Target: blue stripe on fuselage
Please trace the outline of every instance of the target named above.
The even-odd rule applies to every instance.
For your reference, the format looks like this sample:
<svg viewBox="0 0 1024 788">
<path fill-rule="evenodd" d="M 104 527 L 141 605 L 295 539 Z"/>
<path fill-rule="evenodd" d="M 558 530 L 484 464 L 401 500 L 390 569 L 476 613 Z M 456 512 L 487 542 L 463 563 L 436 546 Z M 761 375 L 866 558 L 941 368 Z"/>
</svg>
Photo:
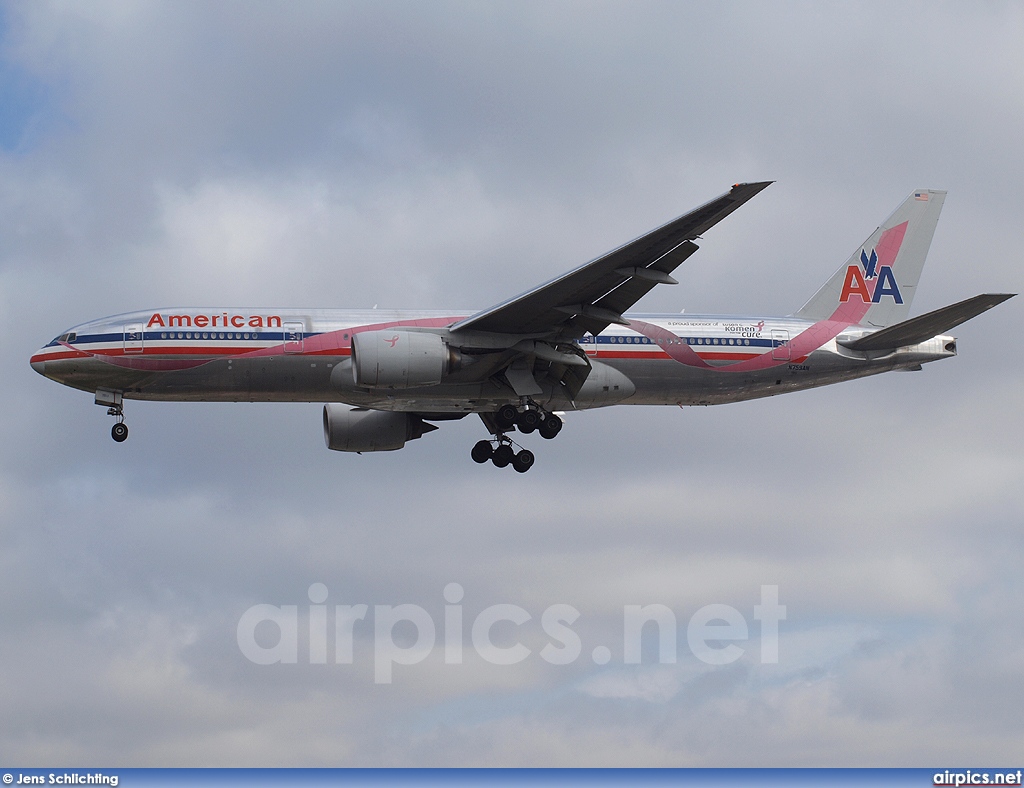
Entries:
<svg viewBox="0 0 1024 788">
<path fill-rule="evenodd" d="M 262 341 L 271 344 L 285 341 L 285 332 L 271 331 L 252 332 L 232 331 L 165 331 L 143 331 L 143 342 L 154 342 L 175 340 L 190 341 Z M 693 346 L 742 347 L 753 347 L 772 348 L 783 344 L 781 340 L 704 335 L 697 337 L 678 336 L 682 343 Z M 639 345 L 657 346 L 660 344 L 647 337 L 635 335 L 598 335 L 595 342 L 600 346 Z M 124 341 L 124 331 L 110 333 L 78 335 L 73 346 L 97 343 L 116 343 Z M 303 340 L 318 336 L 324 332 L 303 332 Z M 45 347 L 56 347 L 60 344 L 55 338 Z M 587 346 L 595 343 L 583 341 L 582 345 Z M 733 345 L 727 341 L 733 338 Z"/>
</svg>

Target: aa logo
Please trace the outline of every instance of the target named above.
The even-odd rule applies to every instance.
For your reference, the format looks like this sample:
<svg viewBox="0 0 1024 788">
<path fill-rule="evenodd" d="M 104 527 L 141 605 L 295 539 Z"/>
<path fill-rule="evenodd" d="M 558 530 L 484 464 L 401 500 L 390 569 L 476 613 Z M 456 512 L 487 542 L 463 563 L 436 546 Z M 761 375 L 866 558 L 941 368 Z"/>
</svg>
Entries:
<svg viewBox="0 0 1024 788">
<path fill-rule="evenodd" d="M 882 297 L 887 295 L 892 297 L 896 304 L 903 304 L 903 299 L 890 265 L 877 266 L 878 260 L 875 250 L 871 251 L 870 256 L 862 249 L 861 256 L 861 265 L 848 266 L 839 301 L 844 304 L 856 296 L 864 303 L 880 303 Z"/>
</svg>

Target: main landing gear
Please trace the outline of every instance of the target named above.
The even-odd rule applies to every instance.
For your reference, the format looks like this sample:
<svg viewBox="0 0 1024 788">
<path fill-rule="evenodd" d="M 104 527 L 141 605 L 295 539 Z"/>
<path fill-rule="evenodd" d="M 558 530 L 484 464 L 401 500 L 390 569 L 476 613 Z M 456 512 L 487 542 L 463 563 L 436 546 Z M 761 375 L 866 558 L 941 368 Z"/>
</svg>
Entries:
<svg viewBox="0 0 1024 788">
<path fill-rule="evenodd" d="M 493 440 L 482 440 L 476 443 L 471 452 L 472 459 L 478 463 L 485 463 L 490 460 L 494 466 L 501 468 L 510 465 L 519 473 L 524 473 L 532 467 L 536 459 L 532 452 L 516 444 L 504 434 L 500 434 Z M 512 446 L 519 448 L 518 453 Z"/>
<path fill-rule="evenodd" d="M 505 431 L 514 427 L 524 434 L 529 434 L 538 430 L 544 439 L 553 439 L 561 429 L 563 422 L 558 416 L 533 407 L 527 407 L 521 410 L 509 404 L 500 408 L 494 418 L 495 425 L 499 431 Z"/>
<path fill-rule="evenodd" d="M 520 409 L 510 403 L 501 407 L 495 414 L 479 414 L 494 438 L 477 442 L 470 453 L 474 461 L 481 464 L 489 461 L 498 468 L 510 465 L 519 473 L 524 473 L 532 467 L 535 461 L 535 455 L 512 440 L 506 433 L 511 430 L 517 430 L 525 435 L 537 431 L 546 439 L 553 439 L 561 430 L 563 423 L 559 416 L 547 412 L 530 403 L 525 403 Z"/>
</svg>

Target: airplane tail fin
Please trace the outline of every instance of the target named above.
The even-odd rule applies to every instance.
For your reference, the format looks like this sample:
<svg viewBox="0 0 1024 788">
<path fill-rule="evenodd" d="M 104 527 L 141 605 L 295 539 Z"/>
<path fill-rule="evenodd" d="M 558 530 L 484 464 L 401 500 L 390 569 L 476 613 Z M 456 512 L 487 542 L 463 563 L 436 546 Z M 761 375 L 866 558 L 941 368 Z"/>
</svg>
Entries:
<svg viewBox="0 0 1024 788">
<path fill-rule="evenodd" d="M 882 328 L 906 320 L 945 197 L 946 191 L 922 189 L 914 191 L 893 214 L 855 251 L 851 257 L 794 316 L 815 321 L 839 318 L 856 323 Z"/>
</svg>

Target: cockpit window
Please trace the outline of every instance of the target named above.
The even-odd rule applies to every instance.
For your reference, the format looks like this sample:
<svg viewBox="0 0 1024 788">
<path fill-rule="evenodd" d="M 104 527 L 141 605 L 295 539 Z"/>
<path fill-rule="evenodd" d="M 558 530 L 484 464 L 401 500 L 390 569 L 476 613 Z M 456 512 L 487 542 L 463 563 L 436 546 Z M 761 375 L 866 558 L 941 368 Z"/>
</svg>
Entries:
<svg viewBox="0 0 1024 788">
<path fill-rule="evenodd" d="M 68 332 L 57 337 L 54 341 L 58 343 L 62 342 L 71 343 L 75 342 L 77 336 L 76 332 Z"/>
</svg>

